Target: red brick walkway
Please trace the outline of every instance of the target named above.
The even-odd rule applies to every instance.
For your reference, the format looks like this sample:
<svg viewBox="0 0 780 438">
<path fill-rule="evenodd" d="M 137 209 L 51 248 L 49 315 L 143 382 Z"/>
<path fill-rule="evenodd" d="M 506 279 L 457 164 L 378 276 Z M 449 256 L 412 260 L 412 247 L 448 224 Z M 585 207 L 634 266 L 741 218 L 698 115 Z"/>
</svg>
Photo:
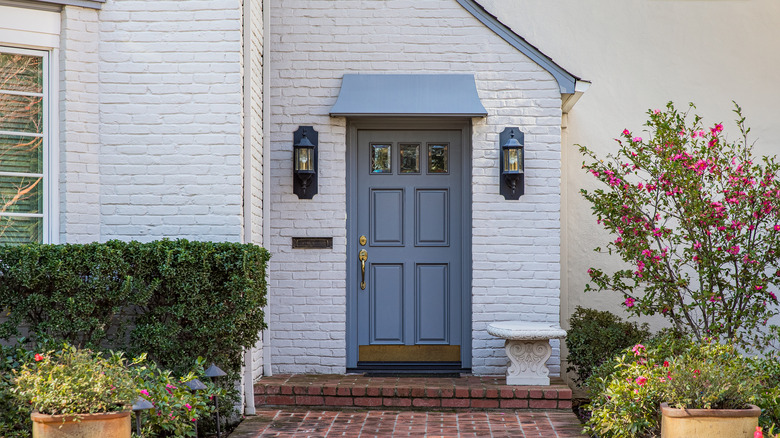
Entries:
<svg viewBox="0 0 780 438">
<path fill-rule="evenodd" d="M 257 416 L 249 417 L 231 434 L 229 438 L 294 437 L 501 437 L 528 438 L 532 437 L 559 438 L 583 437 L 580 424 L 571 411 L 470 411 L 448 412 L 357 410 L 326 411 L 316 410 L 309 411 L 304 408 L 273 409 L 265 408 L 257 410 Z"/>
</svg>

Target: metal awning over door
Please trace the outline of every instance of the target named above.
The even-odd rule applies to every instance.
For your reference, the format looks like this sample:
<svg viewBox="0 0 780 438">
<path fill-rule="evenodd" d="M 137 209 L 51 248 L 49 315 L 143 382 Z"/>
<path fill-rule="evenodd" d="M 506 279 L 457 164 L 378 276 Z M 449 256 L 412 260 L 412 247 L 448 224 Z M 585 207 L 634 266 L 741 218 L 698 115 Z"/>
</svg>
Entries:
<svg viewBox="0 0 780 438">
<path fill-rule="evenodd" d="M 487 113 L 478 96 L 474 75 L 467 74 L 345 74 L 337 101 L 330 111 L 330 116 L 442 116 L 465 117 L 486 117 Z"/>
</svg>

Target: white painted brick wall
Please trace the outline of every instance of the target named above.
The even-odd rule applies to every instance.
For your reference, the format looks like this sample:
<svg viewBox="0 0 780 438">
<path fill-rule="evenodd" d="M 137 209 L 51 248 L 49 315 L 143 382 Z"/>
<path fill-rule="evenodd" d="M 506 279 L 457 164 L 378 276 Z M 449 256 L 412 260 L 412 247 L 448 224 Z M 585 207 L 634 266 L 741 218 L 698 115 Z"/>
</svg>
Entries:
<svg viewBox="0 0 780 438">
<path fill-rule="evenodd" d="M 66 5 L 61 12 L 60 63 L 59 81 L 60 95 L 51 98 L 59 98 L 60 146 L 59 186 L 60 196 L 60 241 L 68 243 L 84 243 L 98 240 L 100 227 L 100 181 L 99 94 L 98 72 L 99 60 L 99 47 L 98 14 L 96 10 Z"/>
<path fill-rule="evenodd" d="M 241 58 L 242 54 L 241 0 L 176 1 L 111 0 L 99 11 L 100 69 L 100 197 L 101 211 L 100 238 L 151 240 L 166 237 L 181 237 L 198 240 L 240 241 L 242 234 L 242 144 L 241 140 L 242 94 Z"/>
<path fill-rule="evenodd" d="M 336 2 L 321 0 L 273 0 L 272 9 L 271 97 L 271 163 L 274 188 L 271 198 L 271 317 L 273 369 L 277 372 L 341 373 L 345 371 L 346 283 L 346 119 L 327 116 L 337 97 L 343 73 L 475 73 L 480 97 L 490 116 L 473 120 L 473 318 L 473 372 L 480 374 L 502 374 L 507 364 L 502 341 L 487 334 L 485 325 L 496 320 L 559 321 L 560 129 L 560 93 L 553 77 L 490 31 L 453 0 L 353 0 Z M 505 201 L 498 193 L 498 135 L 505 126 L 519 126 L 526 133 L 526 194 L 518 201 Z M 300 125 L 312 125 L 319 133 L 319 194 L 307 202 L 292 195 L 291 157 L 292 132 Z M 290 250 L 291 236 L 333 236 L 334 250 Z M 558 343 L 549 362 L 552 375 L 560 373 Z"/>
</svg>

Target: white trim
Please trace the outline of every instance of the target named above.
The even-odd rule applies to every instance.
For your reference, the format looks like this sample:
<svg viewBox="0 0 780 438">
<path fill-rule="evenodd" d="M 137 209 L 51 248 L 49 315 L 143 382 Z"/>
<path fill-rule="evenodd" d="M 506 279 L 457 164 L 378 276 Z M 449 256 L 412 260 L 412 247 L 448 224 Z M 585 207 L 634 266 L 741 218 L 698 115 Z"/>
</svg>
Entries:
<svg viewBox="0 0 780 438">
<path fill-rule="evenodd" d="M 1 45 L 0 52 L 12 53 L 42 58 L 43 88 L 42 96 L 44 101 L 42 107 L 43 132 L 39 134 L 10 131 L 0 131 L 0 134 L 18 136 L 39 137 L 43 139 L 41 147 L 43 148 L 43 173 L 7 172 L 0 172 L 3 176 L 30 177 L 38 177 L 43 179 L 43 213 L 5 213 L 4 216 L 29 217 L 43 217 L 43 243 L 56 243 L 60 240 L 57 238 L 58 216 L 59 210 L 58 205 L 57 166 L 56 155 L 58 151 L 57 143 L 58 120 L 56 116 L 58 112 L 58 75 L 53 73 L 58 65 L 55 56 L 56 49 L 44 50 L 34 50 Z"/>
<path fill-rule="evenodd" d="M 8 131 L 0 130 L 0 135 L 18 136 L 23 137 L 44 137 L 44 133 L 28 133 L 13 131 Z M 0 50 L 0 52 L 3 52 L 8 53 L 3 50 Z"/>
<path fill-rule="evenodd" d="M 17 95 L 21 96 L 38 97 L 44 97 L 43 93 L 27 92 L 22 91 L 6 90 L 0 89 L 0 94 Z"/>
<path fill-rule="evenodd" d="M 59 12 L 30 9 L 22 7 L 0 6 L 0 45 L 10 45 L 17 47 L 48 50 L 59 47 L 59 37 L 61 29 L 60 16 Z"/>
<path fill-rule="evenodd" d="M 262 70 L 263 86 L 263 107 L 262 111 L 263 117 L 262 121 L 263 139 L 263 182 L 262 186 L 263 200 L 263 245 L 268 249 L 271 245 L 271 194 L 272 190 L 271 177 L 271 138 L 270 134 L 271 118 L 271 94 L 270 89 L 271 67 L 271 34 L 270 13 L 271 9 L 270 0 L 263 0 L 263 66 Z M 263 376 L 272 376 L 271 330 L 266 328 L 263 332 Z M 267 303 L 264 310 L 264 316 L 266 323 L 270 322 L 271 316 L 270 296 L 272 292 L 268 285 L 267 297 Z M 271 273 L 269 269 L 266 284 L 270 285 Z"/>
<path fill-rule="evenodd" d="M 41 177 L 45 177 L 45 173 L 35 173 L 13 172 L 6 172 L 0 171 L 0 176 L 22 177 L 28 177 L 32 178 Z"/>
<path fill-rule="evenodd" d="M 44 218 L 44 214 L 42 213 L 23 213 L 7 212 L 3 212 L 5 213 L 0 213 L 0 217 L 27 217 Z"/>
<path fill-rule="evenodd" d="M 48 243 L 56 244 L 60 243 L 60 232 L 59 228 L 60 218 L 59 187 L 59 159 L 60 147 L 59 143 L 60 113 L 59 104 L 60 100 L 59 89 L 59 49 L 55 48 L 49 52 L 49 77 L 48 84 L 49 88 L 48 111 L 48 123 L 44 125 L 49 127 L 48 140 L 49 138 L 48 153 L 43 165 L 48 165 L 47 174 L 49 178 L 47 186 L 48 190 L 48 226 L 46 230 L 48 234 Z"/>
</svg>

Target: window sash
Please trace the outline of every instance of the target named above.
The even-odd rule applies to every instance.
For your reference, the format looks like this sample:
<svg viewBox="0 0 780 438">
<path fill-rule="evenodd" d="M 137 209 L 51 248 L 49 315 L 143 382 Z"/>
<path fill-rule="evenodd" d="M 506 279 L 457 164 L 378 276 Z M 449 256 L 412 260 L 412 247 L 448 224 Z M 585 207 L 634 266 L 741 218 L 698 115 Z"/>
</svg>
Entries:
<svg viewBox="0 0 780 438">
<path fill-rule="evenodd" d="M 22 49 L 0 46 L 0 52 L 5 53 L 37 57 L 41 58 L 42 82 L 42 93 L 11 90 L 0 90 L 0 94 L 42 98 L 41 109 L 41 133 L 12 130 L 0 130 L 0 135 L 6 136 L 29 137 L 42 137 L 41 145 L 42 173 L 13 172 L 0 170 L 0 175 L 5 176 L 41 178 L 41 186 L 43 199 L 41 203 L 42 212 L 30 213 L 16 211 L 12 212 L 0 212 L 0 224 L 4 224 L 13 218 L 42 219 L 42 232 L 37 232 L 38 236 L 30 236 L 36 241 L 42 240 L 44 244 L 49 242 L 51 233 L 50 226 L 52 212 L 50 170 L 51 163 L 50 150 L 50 138 L 51 134 L 50 127 L 51 88 L 50 83 L 50 52 L 46 51 Z M 12 235 L 5 238 L 0 237 L 0 244 L 5 242 L 14 243 L 22 243 L 19 239 L 21 235 Z"/>
</svg>

